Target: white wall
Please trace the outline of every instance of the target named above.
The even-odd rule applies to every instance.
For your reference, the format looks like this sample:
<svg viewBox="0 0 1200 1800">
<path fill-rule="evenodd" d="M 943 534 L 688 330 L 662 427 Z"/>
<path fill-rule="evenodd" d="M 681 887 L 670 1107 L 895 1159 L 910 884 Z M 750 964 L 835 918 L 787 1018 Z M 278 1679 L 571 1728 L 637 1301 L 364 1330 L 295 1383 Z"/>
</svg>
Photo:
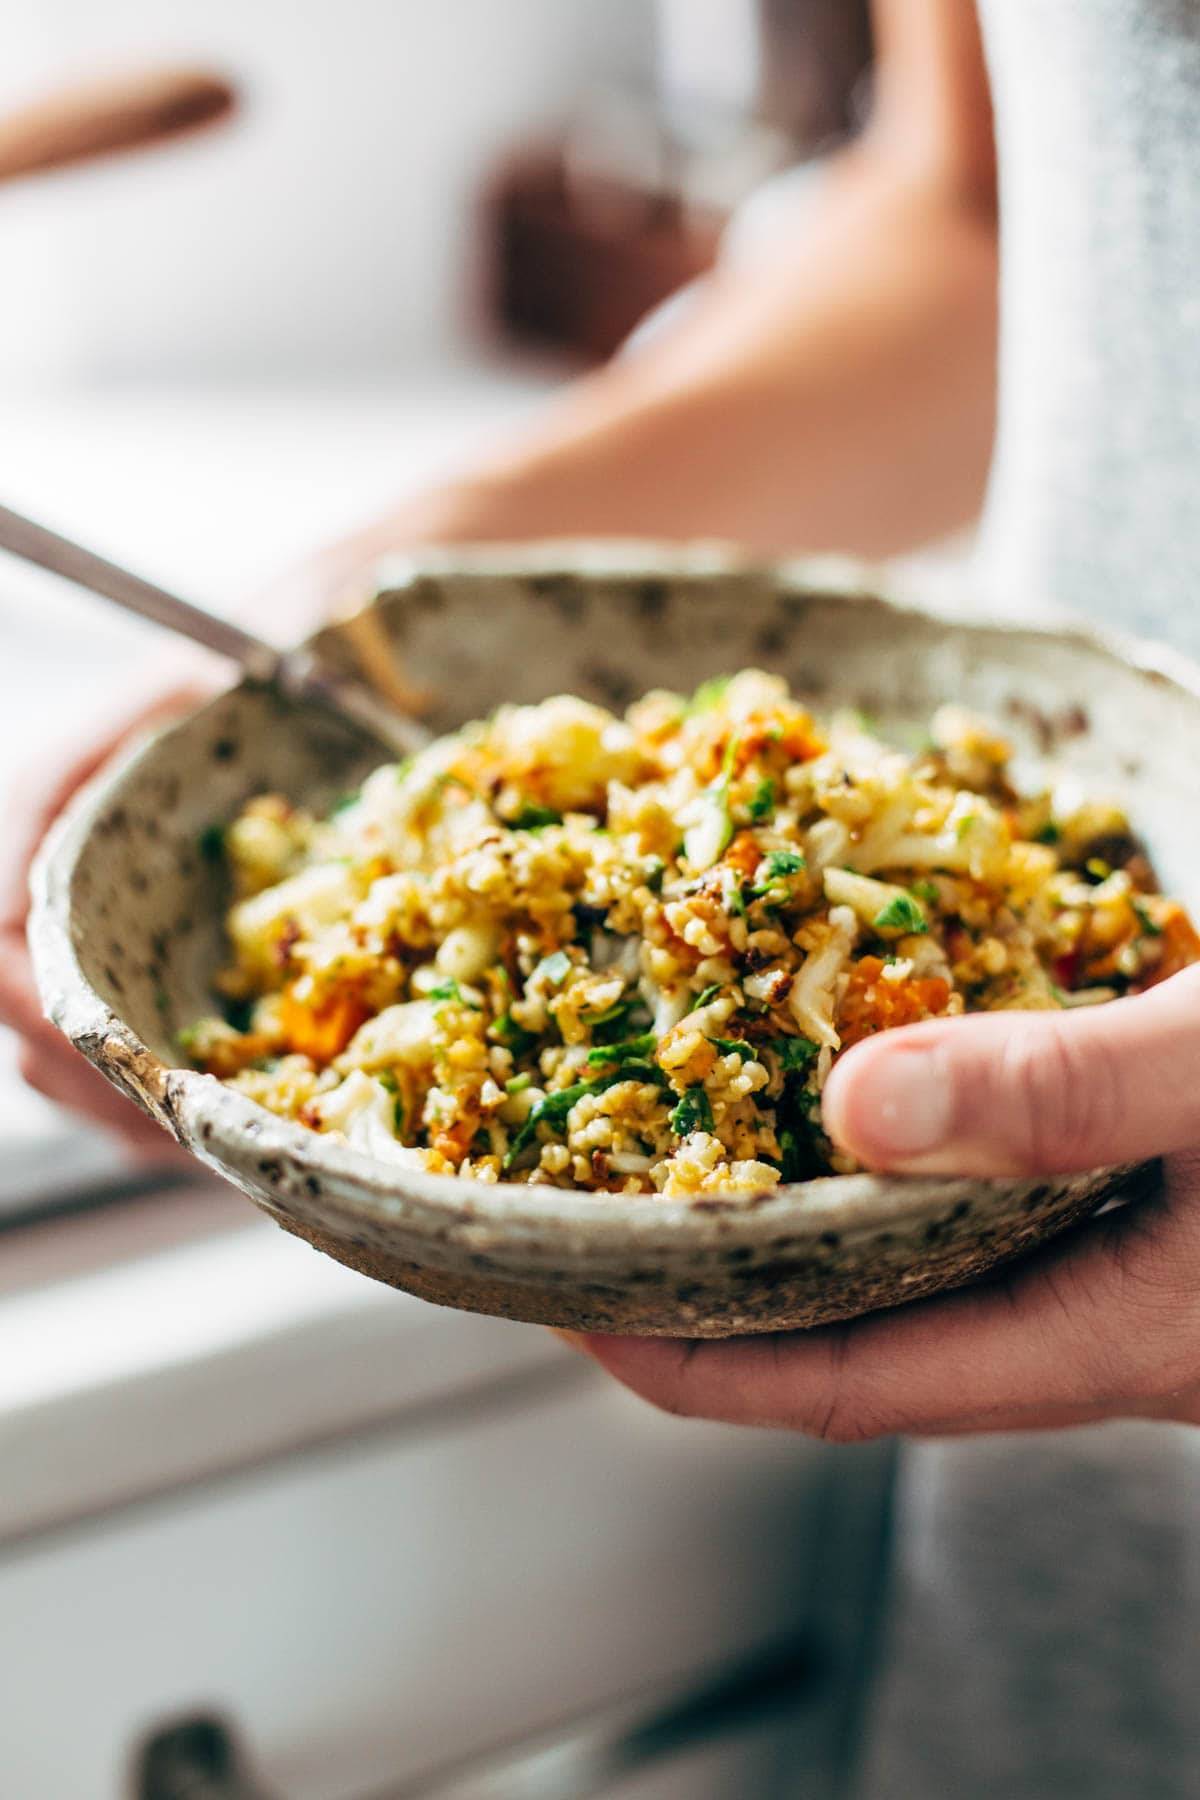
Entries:
<svg viewBox="0 0 1200 1800">
<path fill-rule="evenodd" d="M 44 0 L 28 10 L 7 0 L 0 108 L 16 104 L 49 83 L 150 60 L 201 62 L 230 71 L 247 93 L 242 117 L 212 135 L 142 157 L 0 188 L 0 382 L 158 377 L 335 376 L 397 366 L 454 343 L 462 333 L 478 180 L 498 147 L 563 115 L 581 89 L 621 74 L 645 75 L 650 63 L 653 13 L 644 0 L 216 0 Z"/>
</svg>

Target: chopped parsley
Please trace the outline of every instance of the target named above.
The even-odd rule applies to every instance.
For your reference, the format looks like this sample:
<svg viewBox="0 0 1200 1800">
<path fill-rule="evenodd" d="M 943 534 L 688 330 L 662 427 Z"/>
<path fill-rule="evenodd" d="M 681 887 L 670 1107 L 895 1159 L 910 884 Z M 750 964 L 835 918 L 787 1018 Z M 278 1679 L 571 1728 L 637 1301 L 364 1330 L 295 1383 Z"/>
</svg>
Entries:
<svg viewBox="0 0 1200 1800">
<path fill-rule="evenodd" d="M 201 830 L 198 839 L 198 847 L 201 857 L 210 864 L 216 864 L 222 860 L 225 849 L 225 829 L 221 824 L 213 823 Z"/>
<path fill-rule="evenodd" d="M 562 815 L 558 811 L 531 803 L 525 803 L 512 818 L 504 821 L 512 830 L 537 830 L 562 823 Z"/>
<path fill-rule="evenodd" d="M 806 1071 L 818 1054 L 818 1045 L 806 1037 L 797 1035 L 785 1035 L 769 1040 L 768 1046 L 778 1058 L 785 1074 Z"/>
<path fill-rule="evenodd" d="M 537 1102 L 512 1139 L 502 1163 L 506 1171 L 534 1139 L 537 1128 L 541 1123 L 560 1130 L 573 1107 L 585 1096 L 600 1093 L 626 1079 L 648 1080 L 658 1073 L 651 1064 L 634 1063 L 621 1065 L 613 1072 L 591 1079 L 582 1081 L 547 1095 Z"/>
<path fill-rule="evenodd" d="M 927 879 L 918 879 L 911 884 L 911 891 L 919 899 L 929 904 L 936 904 L 940 898 L 940 892 L 935 882 Z"/>
<path fill-rule="evenodd" d="M 874 917 L 872 924 L 875 929 L 881 931 L 896 931 L 906 934 L 920 934 L 929 931 L 928 923 L 917 901 L 909 895 L 900 893 L 894 896 Z"/>
<path fill-rule="evenodd" d="M 532 1076 L 526 1071 L 508 1079 L 505 1083 L 505 1092 L 510 1096 L 514 1096 L 522 1092 L 532 1084 Z"/>
<path fill-rule="evenodd" d="M 719 1038 L 712 1038 L 710 1040 L 721 1056 L 736 1054 L 746 1061 L 755 1060 L 756 1053 L 753 1047 L 747 1041 Z"/>
<path fill-rule="evenodd" d="M 669 1123 L 673 1131 L 682 1138 L 698 1130 L 711 1132 L 713 1125 L 711 1106 L 705 1089 L 699 1085 L 688 1088 L 669 1115 Z"/>
<path fill-rule="evenodd" d="M 1048 845 L 1056 844 L 1060 841 L 1062 834 L 1060 826 L 1054 820 L 1049 819 L 1038 828 L 1034 835 L 1035 841 Z"/>
<path fill-rule="evenodd" d="M 222 1012 L 226 1023 L 237 1032 L 245 1034 L 251 1029 L 254 1002 L 249 998 L 226 998 L 222 1004 Z"/>
<path fill-rule="evenodd" d="M 749 889 L 752 896 L 761 897 L 767 894 L 778 884 L 803 871 L 806 866 L 805 858 L 798 852 L 784 850 L 770 852 L 763 861 L 761 878 Z"/>
<path fill-rule="evenodd" d="M 1154 920 L 1148 909 L 1141 900 L 1134 897 L 1131 901 L 1132 908 L 1145 934 L 1156 937 L 1163 935 L 1163 927 Z"/>
<path fill-rule="evenodd" d="M 395 1075 L 391 1070 L 382 1072 L 378 1077 L 380 1083 L 393 1098 L 392 1114 L 394 1130 L 397 1136 L 401 1135 L 403 1130 L 405 1110 L 403 1098 L 400 1093 Z"/>
<path fill-rule="evenodd" d="M 770 817 L 774 810 L 776 802 L 776 784 L 772 777 L 764 777 L 759 781 L 753 794 L 747 805 L 747 812 L 752 821 L 759 823 Z"/>
<path fill-rule="evenodd" d="M 713 710 L 720 704 L 730 684 L 731 677 L 727 675 L 708 679 L 698 686 L 688 702 L 686 709 L 688 716 Z"/>
<path fill-rule="evenodd" d="M 494 1020 L 490 1033 L 518 1059 L 532 1049 L 538 1041 L 536 1035 L 525 1030 L 514 1021 L 510 1012 L 506 1010 Z"/>
<path fill-rule="evenodd" d="M 720 993 L 720 984 L 714 983 L 704 988 L 690 1003 L 687 1010 L 689 1014 L 706 1006 Z"/>
<path fill-rule="evenodd" d="M 785 1183 L 803 1180 L 820 1171 L 821 1161 L 815 1141 L 816 1131 L 815 1115 L 820 1104 L 806 1092 L 803 1076 L 798 1069 L 785 1077 L 784 1088 L 776 1107 L 776 1133 L 781 1153 L 780 1176 Z M 804 1038 L 787 1038 L 774 1041 L 778 1044 L 806 1045 L 814 1055 L 817 1047 Z"/>
<path fill-rule="evenodd" d="M 621 1062 L 632 1057 L 643 1058 L 648 1057 L 655 1047 L 656 1040 L 653 1032 L 646 1033 L 609 1045 L 598 1046 L 588 1051 L 587 1060 L 588 1066 L 602 1066 Z"/>
<path fill-rule="evenodd" d="M 625 997 L 598 1012 L 591 1012 L 585 1009 L 580 1016 L 594 1027 L 610 1024 L 621 1019 L 631 1009 L 633 1002 Z"/>
<path fill-rule="evenodd" d="M 427 996 L 432 1001 L 444 1003 L 451 1002 L 468 1006 L 474 1011 L 480 1010 L 474 1003 L 467 1001 L 457 980 L 452 977 L 430 990 Z"/>
</svg>

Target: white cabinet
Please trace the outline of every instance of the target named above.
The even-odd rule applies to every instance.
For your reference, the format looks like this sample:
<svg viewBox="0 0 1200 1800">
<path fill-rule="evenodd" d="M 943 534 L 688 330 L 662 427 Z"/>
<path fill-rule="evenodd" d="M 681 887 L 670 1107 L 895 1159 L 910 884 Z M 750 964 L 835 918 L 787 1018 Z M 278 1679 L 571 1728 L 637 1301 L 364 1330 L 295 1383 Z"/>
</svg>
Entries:
<svg viewBox="0 0 1200 1800">
<path fill-rule="evenodd" d="M 354 1800 L 449 1760 L 527 1734 L 676 1674 L 685 1674 L 797 1629 L 818 1556 L 818 1473 L 828 1454 L 795 1440 L 658 1419 L 564 1353 L 538 1375 L 489 1395 L 484 1387 L 361 1438 L 314 1450 L 11 1545 L 0 1560 L 0 1791 L 11 1800 L 118 1800 L 139 1735 L 168 1716 L 214 1708 L 236 1722 L 265 1781 L 288 1800 Z M 683 1799 L 720 1800 L 777 1793 L 790 1738 L 778 1730 L 643 1778 L 627 1791 L 643 1800 Z"/>
</svg>

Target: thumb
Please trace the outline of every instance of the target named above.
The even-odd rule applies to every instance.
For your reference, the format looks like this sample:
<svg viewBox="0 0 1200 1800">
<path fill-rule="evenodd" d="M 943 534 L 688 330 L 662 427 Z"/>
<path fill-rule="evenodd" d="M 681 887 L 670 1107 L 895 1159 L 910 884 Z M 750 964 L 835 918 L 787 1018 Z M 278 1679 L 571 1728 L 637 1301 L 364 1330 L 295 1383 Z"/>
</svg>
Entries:
<svg viewBox="0 0 1200 1800">
<path fill-rule="evenodd" d="M 1141 995 L 1071 1012 L 982 1014 L 888 1031 L 853 1048 L 835 1065 L 823 1094 L 824 1125 L 837 1143 L 870 1167 L 907 1172 L 996 1176 L 1081 1170 L 1153 1157 L 1200 1144 L 1200 966 L 1194 966 Z"/>
</svg>

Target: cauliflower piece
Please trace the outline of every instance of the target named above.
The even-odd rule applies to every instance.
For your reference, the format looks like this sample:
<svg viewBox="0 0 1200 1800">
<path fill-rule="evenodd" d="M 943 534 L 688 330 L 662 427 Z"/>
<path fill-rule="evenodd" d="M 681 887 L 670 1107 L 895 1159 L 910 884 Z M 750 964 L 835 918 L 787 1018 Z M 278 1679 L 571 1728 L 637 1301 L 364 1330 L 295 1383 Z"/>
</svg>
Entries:
<svg viewBox="0 0 1200 1800">
<path fill-rule="evenodd" d="M 472 983 L 478 980 L 496 960 L 499 943 L 499 930 L 494 924 L 479 923 L 456 927 L 449 931 L 435 954 L 435 965 L 438 973 L 462 983 Z"/>
<path fill-rule="evenodd" d="M 920 905 L 907 889 L 844 869 L 827 869 L 824 874 L 824 892 L 832 904 L 848 906 L 863 923 L 881 935 L 892 937 L 924 932 L 928 923 Z"/>
<path fill-rule="evenodd" d="M 268 978 L 277 967 L 276 947 L 290 934 L 306 937 L 348 915 L 356 904 L 357 892 L 352 872 L 342 861 L 314 865 L 236 904 L 229 913 L 229 933 L 240 964 L 256 975 Z"/>
<path fill-rule="evenodd" d="M 572 696 L 559 695 L 534 706 L 501 707 L 489 732 L 489 747 L 502 761 L 505 776 L 516 788 L 530 791 L 546 806 L 561 813 L 599 807 L 610 782 L 632 783 L 638 774 L 639 760 L 632 729 L 603 709 Z"/>
<path fill-rule="evenodd" d="M 726 1149 L 717 1137 L 704 1132 L 696 1132 L 667 1160 L 653 1172 L 662 1180 L 661 1193 L 666 1199 L 687 1199 L 699 1194 L 727 1194 L 749 1193 L 774 1188 L 781 1179 L 779 1170 L 772 1165 L 754 1159 L 726 1160 Z"/>
<path fill-rule="evenodd" d="M 338 1069 L 374 1070 L 399 1063 L 419 1066 L 431 1062 L 433 1041 L 438 1031 L 435 1003 L 427 999 L 395 1004 L 385 1009 L 360 1027 L 337 1062 Z"/>
<path fill-rule="evenodd" d="M 831 908 L 827 924 L 811 926 L 806 934 L 812 941 L 812 946 L 792 983 L 788 998 L 788 1004 L 799 1031 L 817 1044 L 835 1050 L 840 1046 L 840 1038 L 834 1026 L 837 978 L 845 966 L 857 937 L 857 921 L 854 913 L 848 906 L 838 905 Z"/>
<path fill-rule="evenodd" d="M 428 1153 L 404 1146 L 395 1135 L 395 1099 L 381 1083 L 356 1068 L 335 1088 L 316 1097 L 305 1110 L 317 1129 L 338 1135 L 349 1145 L 374 1159 L 420 1169 L 428 1167 Z"/>
</svg>

